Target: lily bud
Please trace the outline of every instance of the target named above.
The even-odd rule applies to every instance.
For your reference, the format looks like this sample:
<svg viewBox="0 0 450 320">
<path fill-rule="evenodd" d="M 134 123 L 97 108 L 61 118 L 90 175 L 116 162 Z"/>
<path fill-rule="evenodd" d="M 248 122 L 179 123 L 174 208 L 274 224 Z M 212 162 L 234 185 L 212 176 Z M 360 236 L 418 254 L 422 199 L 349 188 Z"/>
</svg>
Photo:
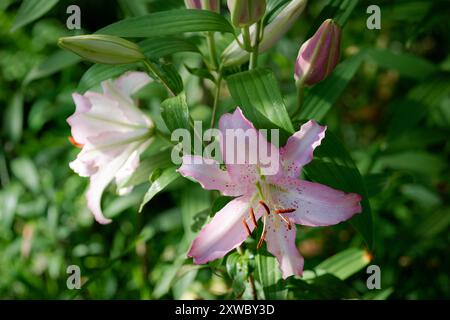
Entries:
<svg viewBox="0 0 450 320">
<path fill-rule="evenodd" d="M 96 63 L 111 64 L 125 64 L 137 62 L 146 58 L 137 44 L 118 37 L 106 35 L 99 35 L 93 34 L 91 35 L 85 35 L 69 37 L 63 37 L 58 40 L 58 45 L 62 48 L 71 51 L 85 59 Z"/>
<path fill-rule="evenodd" d="M 271 48 L 289 29 L 303 11 L 308 0 L 293 0 L 288 3 L 270 23 L 265 26 L 263 38 L 259 45 L 259 54 Z M 222 55 L 222 58 L 224 66 L 230 66 L 246 62 L 249 58 L 249 53 L 240 47 L 237 41 L 235 40 L 225 49 Z M 255 39 L 256 33 L 256 25 L 250 26 L 250 33 L 251 39 Z M 242 34 L 238 40 L 243 41 Z"/>
<path fill-rule="evenodd" d="M 266 10 L 266 0 L 227 0 L 227 4 L 231 15 L 231 19 L 234 26 L 239 27 L 244 27 L 255 23 L 261 19 L 264 15 Z"/>
<path fill-rule="evenodd" d="M 220 12 L 220 8 L 219 1 L 221 0 L 185 0 L 185 4 L 186 8 L 191 9 L 200 9 L 213 11 L 218 13 Z"/>
<path fill-rule="evenodd" d="M 326 19 L 313 36 L 305 42 L 304 42 L 299 51 L 298 56 L 296 61 L 294 78 L 295 78 L 297 85 L 303 84 L 309 86 L 313 85 L 325 79 L 334 69 L 339 61 L 340 53 L 341 29 L 332 19 Z"/>
</svg>

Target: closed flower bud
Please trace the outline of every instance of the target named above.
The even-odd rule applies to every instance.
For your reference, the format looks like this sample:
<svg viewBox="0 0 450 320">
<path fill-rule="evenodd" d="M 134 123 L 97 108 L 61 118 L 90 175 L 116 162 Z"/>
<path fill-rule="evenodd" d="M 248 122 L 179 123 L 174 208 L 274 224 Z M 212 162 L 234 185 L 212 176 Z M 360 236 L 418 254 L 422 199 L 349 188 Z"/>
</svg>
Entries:
<svg viewBox="0 0 450 320">
<path fill-rule="evenodd" d="M 295 73 L 294 77 L 296 81 L 297 85 L 302 84 L 309 86 L 313 85 L 325 79 L 334 69 L 339 61 L 340 53 L 341 29 L 333 20 L 327 19 L 322 24 L 315 34 L 302 45 L 299 51 L 295 67 Z"/>
<path fill-rule="evenodd" d="M 125 64 L 137 62 L 146 58 L 141 51 L 138 45 L 124 39 L 118 37 L 106 35 L 99 35 L 93 34 L 91 35 L 85 35 L 60 38 L 58 42 L 59 46 L 67 50 L 71 51 L 85 59 L 96 63 L 111 64 Z"/>
<path fill-rule="evenodd" d="M 234 26 L 239 27 L 244 27 L 253 24 L 257 22 L 262 18 L 265 13 L 266 9 L 266 0 L 227 0 L 227 4 L 231 15 L 231 19 Z"/>
<path fill-rule="evenodd" d="M 186 8 L 191 9 L 200 9 L 213 11 L 218 13 L 220 12 L 220 8 L 219 1 L 221 0 L 185 0 L 185 4 Z"/>
<path fill-rule="evenodd" d="M 287 4 L 279 13 L 264 29 L 264 35 L 259 47 L 259 54 L 271 48 L 289 29 L 303 11 L 308 0 L 293 0 Z M 249 53 L 240 47 L 237 41 L 235 39 L 223 52 L 222 57 L 224 66 L 228 66 L 245 63 L 249 58 Z M 250 27 L 251 39 L 255 39 L 256 33 L 256 24 Z M 242 43 L 242 34 L 239 39 Z"/>
</svg>

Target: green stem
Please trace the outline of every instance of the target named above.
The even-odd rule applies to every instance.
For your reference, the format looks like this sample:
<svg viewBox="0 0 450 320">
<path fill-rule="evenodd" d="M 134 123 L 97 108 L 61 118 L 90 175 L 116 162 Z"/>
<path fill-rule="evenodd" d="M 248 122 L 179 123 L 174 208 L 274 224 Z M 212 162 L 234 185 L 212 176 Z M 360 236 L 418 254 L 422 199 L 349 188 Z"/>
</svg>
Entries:
<svg viewBox="0 0 450 320">
<path fill-rule="evenodd" d="M 220 96 L 221 85 L 222 79 L 222 74 L 221 70 L 219 70 L 219 74 L 217 80 L 216 79 L 216 84 L 214 98 L 212 114 L 211 119 L 210 128 L 213 128 L 215 123 L 217 110 L 219 100 Z"/>
<path fill-rule="evenodd" d="M 159 137 L 170 145 L 172 146 L 177 144 L 168 137 L 168 136 L 158 129 L 155 129 L 155 136 Z"/>
<path fill-rule="evenodd" d="M 304 101 L 304 87 L 303 83 L 299 83 L 297 87 L 297 105 L 295 110 L 292 115 L 292 118 L 294 118 L 299 115 L 300 111 Z"/>
<path fill-rule="evenodd" d="M 242 28 L 242 33 L 244 44 L 244 49 L 249 52 L 253 51 L 252 50 L 252 46 L 251 41 L 250 31 L 248 26 L 244 26 L 246 27 Z"/>
<path fill-rule="evenodd" d="M 258 53 L 257 51 L 254 51 L 250 53 L 249 70 L 255 69 L 257 67 L 257 63 Z"/>
<path fill-rule="evenodd" d="M 253 275 L 251 274 L 249 274 L 248 279 L 250 287 L 252 294 L 252 296 L 254 300 L 258 300 L 256 288 Z M 239 246 L 236 249 L 239 255 L 243 256 L 244 254 L 244 252 L 243 245 Z"/>
<path fill-rule="evenodd" d="M 255 38 L 255 43 L 250 54 L 249 70 L 251 70 L 257 67 L 257 63 L 259 52 L 259 46 L 261 38 L 262 27 L 262 23 L 260 20 L 257 24 L 257 26 Z"/>
<path fill-rule="evenodd" d="M 210 57 L 211 61 L 211 65 L 213 66 L 214 70 L 217 70 L 218 68 L 218 59 L 217 54 L 215 41 L 214 36 L 214 32 L 208 32 L 207 35 L 207 43 Z"/>
<path fill-rule="evenodd" d="M 250 286 L 252 294 L 254 300 L 258 300 L 257 293 L 255 285 L 254 278 L 252 274 L 250 274 L 248 279 L 249 281 Z"/>
<path fill-rule="evenodd" d="M 173 96 L 176 96 L 177 94 L 171 88 L 156 66 L 151 62 L 147 60 L 144 60 L 143 62 L 145 66 L 153 76 L 159 79 L 166 87 Z"/>
</svg>

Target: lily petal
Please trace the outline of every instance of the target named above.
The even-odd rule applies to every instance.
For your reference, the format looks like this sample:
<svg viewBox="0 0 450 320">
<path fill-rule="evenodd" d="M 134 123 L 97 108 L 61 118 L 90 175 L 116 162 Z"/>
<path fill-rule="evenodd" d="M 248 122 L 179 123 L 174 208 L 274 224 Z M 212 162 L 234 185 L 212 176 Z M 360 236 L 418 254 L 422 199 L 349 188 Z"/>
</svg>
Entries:
<svg viewBox="0 0 450 320">
<path fill-rule="evenodd" d="M 293 275 L 297 275 L 301 276 L 303 271 L 304 261 L 297 248 L 295 243 L 296 237 L 296 228 L 292 227 L 290 231 L 282 219 L 278 216 L 272 214 L 267 217 L 267 227 L 266 242 L 268 251 L 277 258 L 282 273 L 283 279 Z"/>
<path fill-rule="evenodd" d="M 131 95 L 137 92 L 151 81 L 151 78 L 144 72 L 135 72 L 127 72 L 118 78 L 114 82 L 115 86 L 120 90 L 126 95 Z"/>
<path fill-rule="evenodd" d="M 187 255 L 193 258 L 194 264 L 203 264 L 209 261 L 223 257 L 225 254 L 239 246 L 248 236 L 247 232 L 242 222 L 242 218 L 247 218 L 250 222 L 249 213 L 249 209 L 251 205 L 250 200 L 251 196 L 242 196 L 231 201 L 215 215 L 211 221 L 203 228 L 195 239 Z M 261 217 L 262 211 L 258 209 L 254 211 L 257 220 Z M 251 232 L 254 228 L 253 224 L 247 223 Z"/>
<path fill-rule="evenodd" d="M 112 160 L 123 152 L 131 142 L 135 142 L 142 139 L 146 131 L 132 131 L 123 133 L 112 131 L 104 131 L 96 136 L 88 137 L 86 143 L 81 151 L 77 156 L 76 160 L 70 163 L 70 167 L 81 176 L 85 177 L 94 175 L 98 170 L 100 168 L 109 164 Z M 145 149 L 137 151 L 140 153 Z M 148 142 L 144 145 L 148 147 Z"/>
<path fill-rule="evenodd" d="M 361 196 L 355 193 L 346 193 L 321 184 L 287 177 L 279 181 L 280 190 L 274 192 L 274 197 L 279 205 L 284 208 L 292 208 L 297 210 L 293 213 L 285 214 L 285 216 L 295 223 L 307 226 L 325 226 L 337 224 L 343 221 L 350 219 L 353 215 L 362 211 L 360 201 L 362 200 Z"/>
<path fill-rule="evenodd" d="M 79 95 L 74 95 L 74 100 L 82 101 L 85 107 L 87 98 L 91 107 L 85 112 L 81 112 L 82 107 L 77 107 L 77 111 L 67 119 L 67 121 L 71 127 L 71 134 L 76 141 L 81 144 L 86 144 L 89 137 L 97 136 L 106 130 L 111 131 L 123 132 L 132 130 L 144 128 L 144 126 L 138 126 L 128 120 L 121 108 L 118 102 L 98 93 L 92 92 L 87 92 L 83 97 L 85 99 L 81 99 Z M 81 105 L 77 102 L 77 106 Z"/>
<path fill-rule="evenodd" d="M 292 177 L 299 177 L 302 167 L 310 162 L 313 158 L 313 150 L 320 145 L 322 140 L 325 136 L 326 126 L 321 126 L 313 120 L 311 120 L 301 126 L 300 130 L 290 137 L 284 147 L 280 151 L 281 162 L 285 172 L 283 174 Z"/>
<path fill-rule="evenodd" d="M 104 95 L 112 100 L 119 102 L 119 107 L 128 120 L 135 125 L 147 126 L 148 127 L 152 125 L 152 121 L 137 107 L 131 96 L 134 93 L 150 82 L 150 78 L 146 73 L 138 72 L 130 72 L 123 75 L 114 81 L 111 80 L 103 81 L 101 85 L 103 89 Z"/>
<path fill-rule="evenodd" d="M 127 194 L 132 191 L 133 187 L 132 186 L 128 187 L 123 187 L 123 185 L 130 179 L 134 172 L 138 169 L 140 161 L 140 156 L 147 148 L 153 141 L 153 139 L 149 139 L 141 144 L 138 149 L 133 151 L 130 156 L 126 162 L 116 174 L 115 176 L 115 180 L 117 187 L 117 194 L 121 196 Z"/>
<path fill-rule="evenodd" d="M 101 207 L 101 200 L 103 192 L 108 185 L 114 178 L 116 174 L 120 169 L 127 161 L 134 151 L 139 147 L 139 143 L 135 142 L 130 144 L 128 148 L 119 155 L 103 166 L 91 177 L 89 186 L 88 190 L 86 194 L 88 207 L 91 211 L 98 222 L 102 224 L 107 224 L 111 222 L 111 220 L 106 218 L 103 214 Z"/>
<path fill-rule="evenodd" d="M 244 115 L 241 109 L 237 107 L 234 113 L 224 114 L 219 121 L 219 129 L 222 135 L 221 146 L 221 151 L 223 159 L 227 166 L 227 170 L 233 180 L 237 183 L 248 185 L 254 185 L 259 177 L 258 166 L 262 167 L 260 151 L 264 155 L 268 153 L 278 155 L 278 149 L 273 145 L 268 142 L 265 138 Z"/>
<path fill-rule="evenodd" d="M 181 167 L 177 170 L 182 176 L 191 178 L 198 182 L 205 190 L 219 190 L 223 195 L 230 196 L 239 196 L 245 193 L 246 189 L 244 189 L 242 184 L 238 184 L 233 182 L 228 172 L 220 169 L 219 163 L 212 159 L 206 159 L 200 156 L 194 155 L 186 155 L 182 157 L 183 162 Z"/>
</svg>

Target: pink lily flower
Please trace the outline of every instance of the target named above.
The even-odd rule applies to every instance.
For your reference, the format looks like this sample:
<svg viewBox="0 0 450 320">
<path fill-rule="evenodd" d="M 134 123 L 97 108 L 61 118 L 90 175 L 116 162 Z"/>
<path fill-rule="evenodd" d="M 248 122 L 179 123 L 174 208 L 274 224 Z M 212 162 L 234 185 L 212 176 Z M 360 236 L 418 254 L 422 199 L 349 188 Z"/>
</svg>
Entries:
<svg viewBox="0 0 450 320">
<path fill-rule="evenodd" d="M 259 219 L 263 221 L 263 230 L 258 245 L 259 249 L 265 240 L 269 252 L 276 256 L 284 278 L 294 275 L 302 275 L 304 260 L 296 246 L 296 229 L 293 224 L 309 226 L 324 226 L 333 225 L 349 219 L 355 214 L 361 212 L 361 196 L 354 193 L 348 194 L 321 184 L 299 179 L 302 167 L 312 161 L 314 149 L 320 144 L 325 135 L 326 127 L 319 125 L 311 119 L 289 138 L 285 146 L 279 149 L 268 143 L 262 135 L 258 135 L 258 144 L 267 143 L 279 153 L 280 168 L 278 174 L 264 176 L 260 175 L 258 165 L 248 164 L 233 164 L 224 152 L 225 141 L 220 141 L 226 170 L 222 170 L 217 162 L 206 159 L 200 163 L 200 156 L 184 156 L 182 165 L 178 170 L 183 176 L 191 178 L 200 183 L 205 190 L 220 190 L 223 195 L 236 197 L 220 210 L 202 230 L 193 242 L 188 254 L 196 264 L 203 264 L 209 261 L 220 258 L 243 243 L 256 227 Z M 224 137 L 227 129 L 256 130 L 251 122 L 246 118 L 238 107 L 233 114 L 224 114 L 219 121 L 219 129 Z M 241 152 L 250 152 L 248 148 L 240 148 Z M 245 159 L 250 159 L 249 154 Z"/>
<path fill-rule="evenodd" d="M 153 121 L 142 112 L 130 96 L 151 81 L 149 76 L 142 72 L 128 72 L 114 81 L 110 80 L 102 82 L 103 93 L 87 91 L 83 96 L 75 92 L 72 97 L 76 105 L 76 112 L 67 119 L 70 126 L 72 135 L 69 139 L 74 145 L 82 149 L 75 160 L 68 165 L 80 176 L 90 178 L 90 183 L 87 193 L 87 205 L 98 222 L 104 224 L 112 222 L 104 216 L 101 207 L 101 199 L 103 192 L 110 182 L 115 179 L 117 186 L 127 180 L 139 165 L 139 155 L 151 144 L 154 125 Z M 118 190 L 119 195 L 129 192 L 132 188 L 123 188 Z"/>
</svg>

